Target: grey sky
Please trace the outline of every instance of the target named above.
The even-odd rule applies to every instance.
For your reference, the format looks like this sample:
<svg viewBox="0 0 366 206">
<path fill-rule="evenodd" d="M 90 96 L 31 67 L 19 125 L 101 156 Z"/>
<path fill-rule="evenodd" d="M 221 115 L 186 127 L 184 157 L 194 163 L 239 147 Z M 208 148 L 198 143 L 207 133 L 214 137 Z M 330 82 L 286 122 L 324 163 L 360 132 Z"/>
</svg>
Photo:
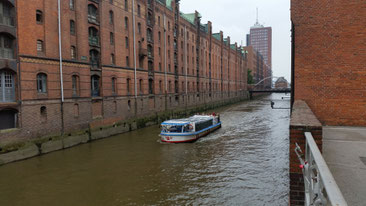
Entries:
<svg viewBox="0 0 366 206">
<path fill-rule="evenodd" d="M 230 36 L 232 42 L 236 42 L 240 45 L 242 41 L 244 46 L 246 44 L 246 34 L 248 34 L 251 26 L 253 26 L 256 21 L 256 9 L 258 6 L 259 12 L 259 23 L 272 27 L 272 53 L 273 75 L 278 77 L 283 76 L 290 82 L 291 52 L 291 39 L 290 4 L 290 0 L 180 0 L 180 10 L 185 13 L 192 13 L 196 10 L 202 14 L 202 23 L 206 23 L 208 20 L 212 22 L 214 32 L 223 31 L 225 36 Z"/>
</svg>

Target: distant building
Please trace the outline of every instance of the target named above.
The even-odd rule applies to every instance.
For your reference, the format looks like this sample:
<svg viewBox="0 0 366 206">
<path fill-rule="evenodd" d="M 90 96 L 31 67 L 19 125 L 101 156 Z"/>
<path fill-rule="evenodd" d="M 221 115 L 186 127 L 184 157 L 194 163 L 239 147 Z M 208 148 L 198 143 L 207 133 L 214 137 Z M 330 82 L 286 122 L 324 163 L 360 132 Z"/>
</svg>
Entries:
<svg viewBox="0 0 366 206">
<path fill-rule="evenodd" d="M 275 83 L 275 88 L 287 88 L 289 87 L 289 83 L 288 82 L 284 77 L 280 77 L 280 79 L 279 77 Z"/>
<path fill-rule="evenodd" d="M 259 86 L 266 87 L 271 87 L 271 78 L 267 78 L 272 75 L 270 68 L 265 64 L 263 56 L 251 46 L 247 46 L 242 48 L 245 54 L 246 54 L 247 70 L 250 70 L 253 78 L 253 83 L 256 84 L 262 81 L 262 82 Z M 262 80 L 264 79 L 267 79 L 263 81 Z"/>
<path fill-rule="evenodd" d="M 247 41 L 247 46 L 252 46 L 255 50 L 259 52 L 263 58 L 264 62 L 266 68 L 261 72 L 263 72 L 263 76 L 268 77 L 272 76 L 272 28 L 270 27 L 265 27 L 258 22 L 258 17 L 256 22 L 255 25 L 250 28 L 250 34 L 248 34 L 246 39 Z M 271 77 L 269 79 L 264 80 L 265 87 L 271 87 L 272 81 Z"/>
<path fill-rule="evenodd" d="M 262 54 L 265 63 L 271 68 L 272 68 L 272 28 L 270 27 L 265 27 L 257 23 L 252 27 L 251 27 L 248 41 L 250 46 L 253 46 L 254 49 Z"/>
</svg>

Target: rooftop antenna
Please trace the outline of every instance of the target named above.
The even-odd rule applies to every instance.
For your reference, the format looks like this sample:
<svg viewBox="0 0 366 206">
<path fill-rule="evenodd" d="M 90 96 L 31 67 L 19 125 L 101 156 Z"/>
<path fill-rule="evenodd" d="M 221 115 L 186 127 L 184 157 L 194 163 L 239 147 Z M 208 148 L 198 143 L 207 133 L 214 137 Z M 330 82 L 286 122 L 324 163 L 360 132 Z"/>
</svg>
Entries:
<svg viewBox="0 0 366 206">
<path fill-rule="evenodd" d="M 259 11 L 258 13 L 258 6 L 256 9 L 256 22 L 254 26 L 250 28 L 256 28 L 263 27 L 263 25 L 259 24 L 259 17 L 258 19 L 259 13 L 258 15 Z"/>
</svg>

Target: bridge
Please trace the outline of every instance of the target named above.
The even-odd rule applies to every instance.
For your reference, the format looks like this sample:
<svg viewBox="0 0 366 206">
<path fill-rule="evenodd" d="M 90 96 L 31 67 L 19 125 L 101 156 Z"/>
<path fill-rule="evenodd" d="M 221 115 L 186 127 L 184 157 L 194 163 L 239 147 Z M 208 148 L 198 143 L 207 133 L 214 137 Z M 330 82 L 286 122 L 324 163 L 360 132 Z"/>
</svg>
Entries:
<svg viewBox="0 0 366 206">
<path fill-rule="evenodd" d="M 252 99 L 253 95 L 253 93 L 291 93 L 291 88 L 279 88 L 265 89 L 261 89 L 257 88 L 259 89 L 249 89 L 248 91 L 250 95 L 250 99 Z"/>
<path fill-rule="evenodd" d="M 278 79 L 280 77 L 270 76 L 263 79 L 257 83 L 252 85 L 247 85 L 249 86 L 248 91 L 250 95 L 250 99 L 252 99 L 253 95 L 253 93 L 291 93 L 291 88 L 257 88 L 258 84 L 259 85 L 266 80 L 269 79 L 277 78 Z"/>
</svg>

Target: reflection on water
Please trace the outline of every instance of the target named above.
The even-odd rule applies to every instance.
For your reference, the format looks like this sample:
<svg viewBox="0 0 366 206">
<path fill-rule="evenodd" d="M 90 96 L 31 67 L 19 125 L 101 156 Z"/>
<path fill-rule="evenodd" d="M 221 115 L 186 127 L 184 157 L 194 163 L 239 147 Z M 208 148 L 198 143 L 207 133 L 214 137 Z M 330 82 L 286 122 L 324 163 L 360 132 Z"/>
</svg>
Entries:
<svg viewBox="0 0 366 206">
<path fill-rule="evenodd" d="M 0 205 L 139 205 L 288 205 L 288 136 L 289 110 L 271 110 L 270 105 L 270 99 L 280 100 L 283 95 L 277 94 L 257 100 L 245 102 L 221 109 L 222 128 L 194 143 L 182 144 L 162 144 L 158 142 L 159 127 L 155 126 L 124 134 L 24 161 L 13 163 L 0 167 Z M 289 107 L 289 101 L 276 101 L 277 106 Z"/>
</svg>

